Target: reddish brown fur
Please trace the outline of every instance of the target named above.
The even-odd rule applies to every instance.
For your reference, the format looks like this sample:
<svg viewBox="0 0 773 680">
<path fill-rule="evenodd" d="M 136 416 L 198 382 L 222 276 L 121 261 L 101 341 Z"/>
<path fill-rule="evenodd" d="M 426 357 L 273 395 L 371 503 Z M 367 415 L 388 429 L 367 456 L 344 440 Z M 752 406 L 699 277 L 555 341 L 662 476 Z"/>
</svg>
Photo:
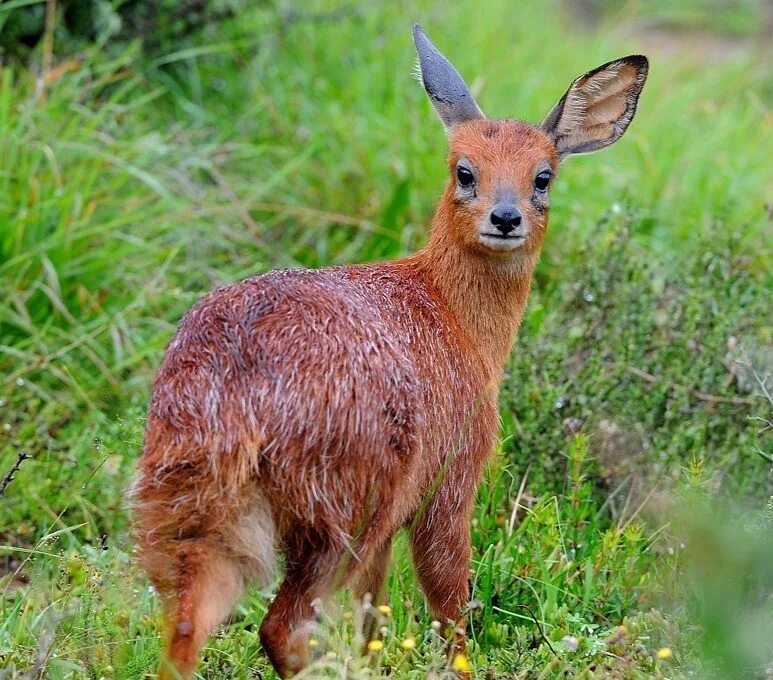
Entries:
<svg viewBox="0 0 773 680">
<path fill-rule="evenodd" d="M 359 595 L 381 591 L 393 534 L 410 524 L 416 571 L 435 617 L 456 625 L 468 597 L 469 517 L 482 467 L 493 450 L 498 430 L 497 394 L 501 373 L 526 304 L 533 270 L 544 237 L 548 213 L 528 202 L 538 164 L 558 165 L 554 144 L 541 131 L 522 122 L 475 120 L 458 125 L 451 133 L 449 161 L 452 175 L 436 213 L 427 249 L 402 260 L 313 271 L 283 271 L 257 276 L 210 293 L 186 314 L 155 381 L 135 498 L 139 559 L 166 603 L 169 635 L 168 664 L 186 678 L 193 672 L 201 643 L 225 615 L 247 582 L 270 580 L 274 550 L 285 557 L 285 578 L 261 628 L 261 640 L 272 663 L 283 677 L 299 670 L 307 661 L 304 623 L 313 617 L 312 601 L 350 583 Z M 487 249 L 476 240 L 477 223 L 488 214 L 503 183 L 516 195 L 530 233 L 522 248 L 504 253 Z M 478 199 L 473 205 L 456 201 L 453 168 L 462 154 L 479 168 Z"/>
<path fill-rule="evenodd" d="M 469 514 L 482 467 L 493 448 L 498 427 L 496 399 L 500 375 L 522 315 L 547 221 L 546 212 L 525 215 L 534 232 L 518 254 L 488 252 L 473 239 L 478 222 L 491 208 L 491 201 L 481 199 L 475 209 L 455 203 L 452 178 L 435 215 L 430 242 L 424 251 L 400 261 L 316 271 L 274 272 L 213 291 L 185 316 L 155 381 L 136 495 L 136 523 L 141 561 L 167 604 L 170 636 L 169 661 L 185 677 L 195 669 L 198 650 L 211 629 L 224 617 L 246 582 L 265 577 L 267 557 L 250 553 L 256 542 L 238 539 L 240 519 L 265 503 L 276 531 L 275 547 L 286 559 L 286 578 L 260 630 L 270 660 L 283 676 L 301 669 L 306 659 L 303 636 L 292 641 L 293 630 L 312 617 L 312 600 L 354 580 L 359 594 L 380 592 L 393 533 L 413 521 L 413 551 L 419 578 L 436 617 L 455 623 L 468 596 Z M 529 195 L 536 165 L 546 160 L 556 167 L 553 144 L 537 129 L 514 121 L 473 121 L 459 126 L 451 136 L 450 166 L 461 153 L 479 166 L 481 197 L 505 180 L 520 195 Z M 415 514 L 435 484 L 438 488 L 419 517 Z"/>
<path fill-rule="evenodd" d="M 519 121 L 486 121 L 458 73 L 417 25 L 413 32 L 424 87 L 450 135 L 449 180 L 434 217 L 428 246 L 416 255 L 397 261 L 320 270 L 271 272 L 209 293 L 184 316 L 154 384 L 140 469 L 134 492 L 139 559 L 164 600 L 169 642 L 160 678 L 188 677 L 195 671 L 200 647 L 248 583 L 271 583 L 278 553 L 284 557 L 285 577 L 260 629 L 261 644 L 282 677 L 300 670 L 308 662 L 307 635 L 315 605 L 343 585 L 378 599 L 385 578 L 394 532 L 408 525 L 416 571 L 434 616 L 458 629 L 468 596 L 469 516 L 482 468 L 493 449 L 498 429 L 497 394 L 502 370 L 521 320 L 547 226 L 549 203 L 546 189 L 561 157 L 607 147 L 622 135 L 632 119 L 649 68 L 645 56 L 635 55 L 607 63 L 576 80 L 538 129 Z M 464 647 L 463 635 L 456 636 L 456 650 Z"/>
</svg>

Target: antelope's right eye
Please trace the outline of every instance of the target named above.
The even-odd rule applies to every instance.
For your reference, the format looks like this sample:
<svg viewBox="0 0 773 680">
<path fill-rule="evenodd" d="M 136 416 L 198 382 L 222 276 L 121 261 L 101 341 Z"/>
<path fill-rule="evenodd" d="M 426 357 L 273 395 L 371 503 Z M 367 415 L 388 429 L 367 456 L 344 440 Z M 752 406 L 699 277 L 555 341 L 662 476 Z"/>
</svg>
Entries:
<svg viewBox="0 0 773 680">
<path fill-rule="evenodd" d="M 471 171 L 466 168 L 460 165 L 457 169 L 457 179 L 460 186 L 465 187 L 470 187 L 474 182 L 474 176 Z"/>
<path fill-rule="evenodd" d="M 535 177 L 534 183 L 535 189 L 539 192 L 543 193 L 547 190 L 552 174 L 549 170 L 544 170 Z"/>
</svg>

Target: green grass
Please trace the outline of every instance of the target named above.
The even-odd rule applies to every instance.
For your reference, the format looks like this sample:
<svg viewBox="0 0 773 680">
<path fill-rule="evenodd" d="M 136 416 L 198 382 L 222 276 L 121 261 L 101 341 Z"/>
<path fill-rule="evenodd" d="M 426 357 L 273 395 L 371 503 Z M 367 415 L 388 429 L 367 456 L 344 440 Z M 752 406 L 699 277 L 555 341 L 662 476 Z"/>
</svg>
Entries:
<svg viewBox="0 0 773 680">
<path fill-rule="evenodd" d="M 366 6 L 330 21 L 301 13 L 294 20 L 264 4 L 153 56 L 126 45 L 68 55 L 55 42 L 55 73 L 42 91 L 35 81 L 40 54 L 0 75 L 0 476 L 23 450 L 29 454 L 0 500 L 0 677 L 27 677 L 34 668 L 51 678 L 142 678 L 154 670 L 161 644 L 158 603 L 131 561 L 124 494 L 140 447 L 150 380 L 182 311 L 212 286 L 275 267 L 317 266 L 398 256 L 420 247 L 444 177 L 445 137 L 419 85 L 412 78 L 411 22 L 418 19 L 468 78 L 488 114 L 538 121 L 577 74 L 621 54 L 649 50 L 649 25 L 683 25 L 657 3 L 634 3 L 583 30 L 553 2 L 517 12 L 509 3 Z M 652 74 L 632 128 L 614 149 L 567 162 L 554 191 L 551 227 L 529 308 L 502 389 L 503 442 L 481 488 L 473 524 L 471 660 L 481 677 L 731 677 L 742 668 L 760 677 L 772 662 L 771 549 L 773 446 L 763 426 L 771 411 L 745 361 L 762 376 L 771 372 L 770 241 L 771 74 L 762 47 L 750 45 L 704 63 L 694 54 L 651 52 Z M 447 672 L 442 639 L 432 628 L 401 536 L 396 546 L 383 651 L 358 659 L 356 612 L 344 597 L 319 632 L 320 667 L 341 678 L 341 659 L 351 654 L 350 672 L 357 677 L 391 669 L 394 678 Z M 202 678 L 271 677 L 256 634 L 266 603 L 260 593 L 251 593 L 205 650 Z M 689 2 L 691 30 L 717 24 L 713 5 Z M 759 6 L 741 2 L 731 33 L 747 33 Z M 417 640 L 410 653 L 399 645 L 409 635 Z M 335 4 L 314 3 L 323 14 Z"/>
</svg>

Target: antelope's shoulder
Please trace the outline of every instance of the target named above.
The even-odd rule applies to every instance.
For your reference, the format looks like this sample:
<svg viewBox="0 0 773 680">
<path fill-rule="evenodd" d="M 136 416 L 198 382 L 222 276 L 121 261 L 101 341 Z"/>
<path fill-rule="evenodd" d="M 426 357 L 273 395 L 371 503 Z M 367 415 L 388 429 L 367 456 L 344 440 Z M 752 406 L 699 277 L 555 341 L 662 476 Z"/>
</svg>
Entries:
<svg viewBox="0 0 773 680">
<path fill-rule="evenodd" d="M 236 331 L 259 332 L 276 325 L 287 327 L 297 323 L 303 325 L 294 330 L 311 333 L 328 332 L 335 327 L 351 327 L 352 332 L 366 334 L 373 325 L 396 326 L 406 316 L 433 309 L 434 302 L 421 278 L 406 274 L 390 263 L 374 265 L 357 265 L 318 269 L 298 269 L 276 270 L 215 289 L 200 299 L 184 316 L 180 324 L 178 336 L 189 334 L 198 337 L 222 333 L 231 334 Z"/>
</svg>

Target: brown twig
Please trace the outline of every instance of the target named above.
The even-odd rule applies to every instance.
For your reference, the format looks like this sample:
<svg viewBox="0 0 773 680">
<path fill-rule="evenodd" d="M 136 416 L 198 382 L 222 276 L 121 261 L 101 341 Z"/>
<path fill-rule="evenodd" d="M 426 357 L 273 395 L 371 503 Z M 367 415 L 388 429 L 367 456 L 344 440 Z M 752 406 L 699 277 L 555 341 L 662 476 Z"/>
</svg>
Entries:
<svg viewBox="0 0 773 680">
<path fill-rule="evenodd" d="M 53 59 L 54 34 L 56 26 L 56 0 L 46 0 L 45 23 L 43 37 L 43 46 L 41 62 L 41 71 L 39 77 L 37 78 L 34 96 L 34 101 L 38 101 L 44 93 L 45 89 L 47 75 L 51 70 Z"/>
<path fill-rule="evenodd" d="M 0 496 L 2 496 L 8 486 L 13 480 L 15 474 L 19 469 L 24 460 L 31 458 L 31 455 L 23 451 L 20 451 L 11 467 L 5 475 L 0 483 Z"/>
<path fill-rule="evenodd" d="M 659 490 L 656 484 L 648 493 L 641 503 L 639 505 L 631 514 L 628 518 L 623 521 L 623 516 L 626 508 L 621 513 L 620 518 L 618 521 L 618 531 L 621 532 L 625 530 L 633 521 L 652 498 L 655 493 Z"/>
<path fill-rule="evenodd" d="M 38 641 L 38 653 L 36 661 L 28 676 L 28 680 L 39 680 L 42 676 L 50 656 L 57 626 L 63 617 L 60 615 L 53 618 L 51 625 L 44 629 Z"/>
<path fill-rule="evenodd" d="M 539 631 L 541 637 L 555 657 L 559 658 L 557 653 L 550 641 L 546 636 L 541 625 L 539 621 L 530 607 L 524 604 L 517 604 L 517 606 L 523 608 L 528 612 Z"/>
<path fill-rule="evenodd" d="M 755 403 L 754 398 L 738 397 L 729 397 L 710 394 L 702 392 L 674 382 L 668 382 L 668 386 L 673 389 L 680 389 L 687 392 L 699 400 L 714 403 L 729 403 L 735 405 L 751 405 Z M 656 376 L 634 366 L 627 366 L 626 370 L 633 375 L 642 379 L 649 383 L 654 384 L 665 382 Z"/>
<path fill-rule="evenodd" d="M 522 478 L 517 496 L 514 503 L 510 519 L 508 525 L 508 536 L 511 536 L 513 532 L 518 510 L 519 510 L 521 501 L 530 469 L 530 465 L 529 464 Z"/>
</svg>

